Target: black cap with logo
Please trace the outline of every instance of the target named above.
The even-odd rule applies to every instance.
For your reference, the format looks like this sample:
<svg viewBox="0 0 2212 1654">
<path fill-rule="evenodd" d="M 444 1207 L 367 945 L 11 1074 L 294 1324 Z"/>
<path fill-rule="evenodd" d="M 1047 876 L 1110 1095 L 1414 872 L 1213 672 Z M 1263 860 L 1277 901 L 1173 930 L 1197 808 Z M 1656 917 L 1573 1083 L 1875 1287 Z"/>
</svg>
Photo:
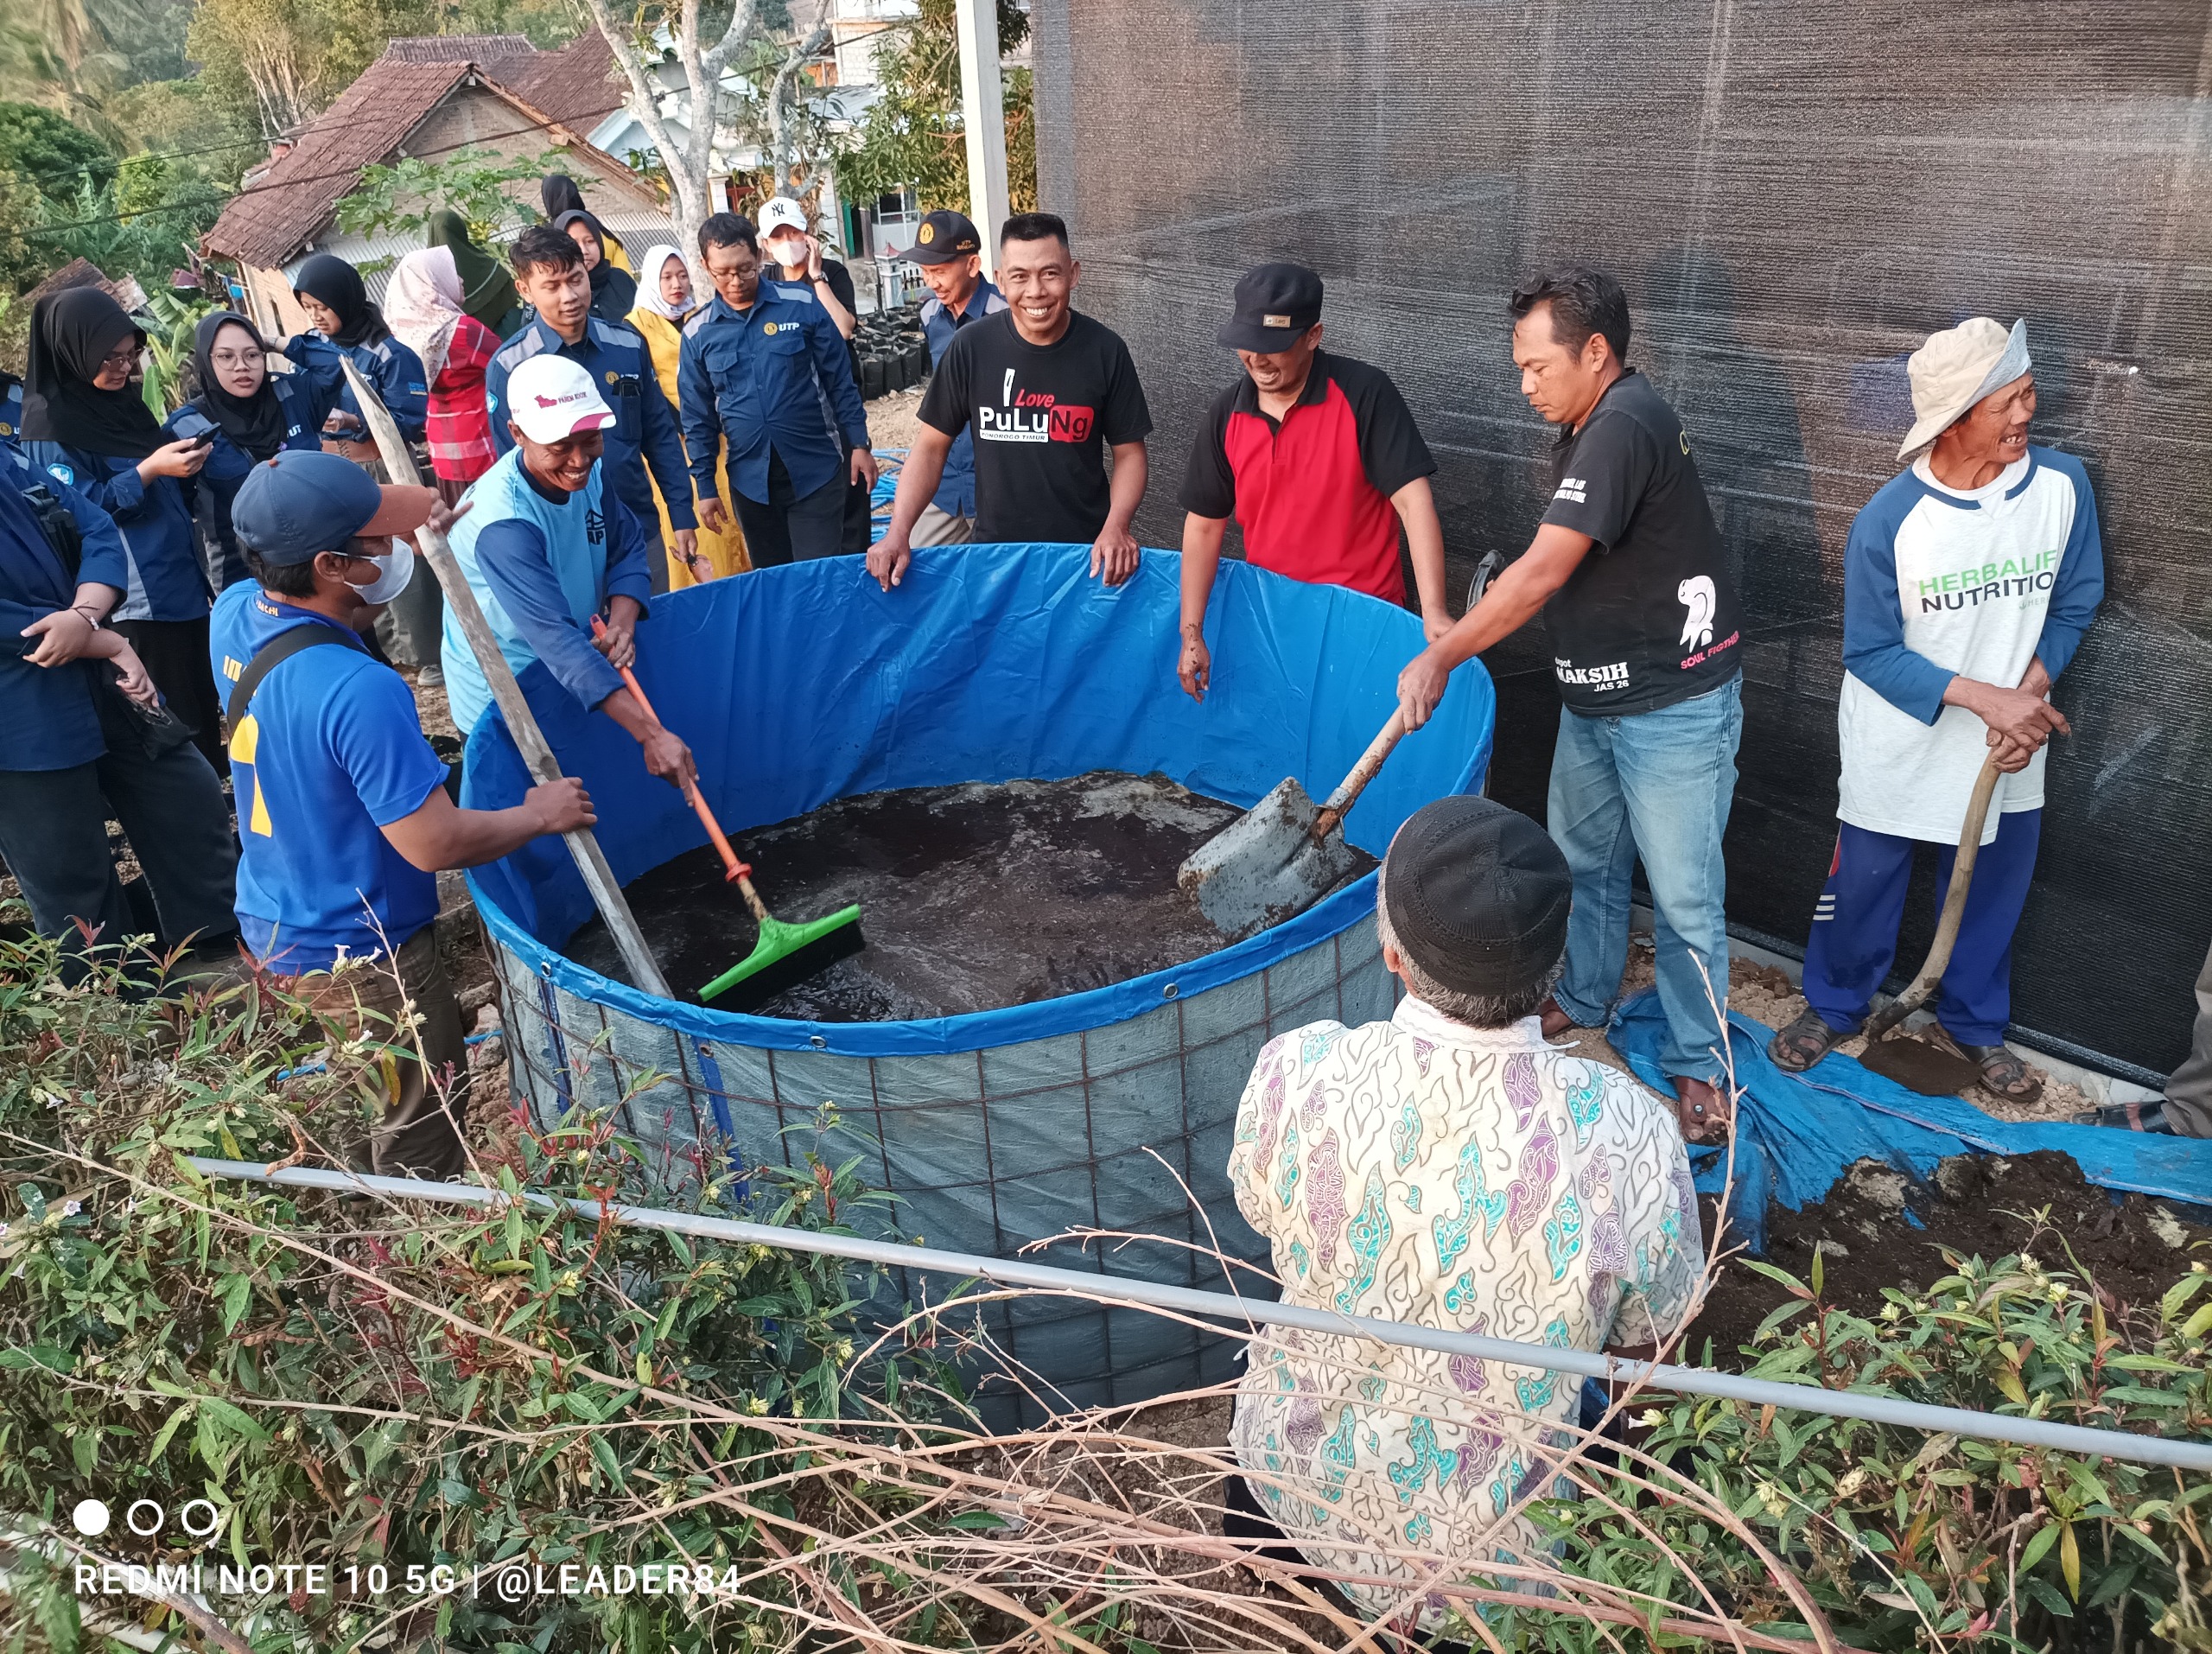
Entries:
<svg viewBox="0 0 2212 1654">
<path fill-rule="evenodd" d="M 1320 319 L 1324 289 L 1321 278 L 1313 270 L 1292 263 L 1262 264 L 1247 272 L 1236 285 L 1233 317 L 1217 330 L 1217 341 L 1231 348 L 1266 353 L 1286 350 Z"/>
<path fill-rule="evenodd" d="M 921 264 L 939 264 L 981 253 L 981 236 L 968 216 L 953 210 L 934 210 L 924 215 L 918 226 L 914 244 L 903 256 Z"/>
</svg>

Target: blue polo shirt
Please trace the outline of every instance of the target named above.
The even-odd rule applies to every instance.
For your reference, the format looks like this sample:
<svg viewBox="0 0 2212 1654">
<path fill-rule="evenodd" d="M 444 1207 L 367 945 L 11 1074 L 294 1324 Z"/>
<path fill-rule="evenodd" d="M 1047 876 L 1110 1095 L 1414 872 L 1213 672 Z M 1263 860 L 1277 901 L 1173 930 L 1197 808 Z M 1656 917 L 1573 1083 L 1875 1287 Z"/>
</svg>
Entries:
<svg viewBox="0 0 2212 1654">
<path fill-rule="evenodd" d="M 594 315 L 587 318 L 585 334 L 570 346 L 542 318 L 533 320 L 503 345 L 486 370 L 485 385 L 494 448 L 502 457 L 514 448 L 505 410 L 506 382 L 514 370 L 536 354 L 552 350 L 584 366 L 617 418 L 607 429 L 601 469 L 608 487 L 657 540 L 659 513 L 652 485 L 658 482 L 674 530 L 695 529 L 697 522 L 679 426 L 641 335 L 626 325 L 612 324 Z"/>
<path fill-rule="evenodd" d="M 780 455 L 798 498 L 817 492 L 843 470 L 847 447 L 870 447 L 866 417 L 845 341 L 818 302 L 801 302 L 765 281 L 752 307 L 740 313 L 717 295 L 684 325 L 678 372 L 679 402 L 693 481 L 702 499 L 716 493 L 715 464 L 723 440 L 728 441 L 727 473 L 731 487 L 759 504 L 768 501 L 771 450 Z"/>
<path fill-rule="evenodd" d="M 23 627 L 73 604 L 79 582 L 97 582 L 124 588 L 127 565 L 121 537 L 110 517 L 74 489 L 55 487 L 10 443 L 0 441 L 0 771 L 55 771 L 92 763 L 106 751 L 92 698 L 94 671 L 105 670 L 105 663 L 80 660 L 53 667 L 34 666 L 26 659 L 39 640 L 21 636 Z M 49 545 L 22 491 L 43 482 L 70 512 L 80 536 L 80 566 L 73 579 Z"/>
<path fill-rule="evenodd" d="M 170 437 L 182 439 L 213 434 L 207 458 L 194 479 L 197 497 L 195 515 L 201 554 L 213 583 L 218 592 L 246 577 L 245 559 L 231 525 L 235 498 L 256 461 L 190 402 L 166 421 Z M 287 353 L 303 365 L 304 372 L 270 375 L 271 386 L 286 415 L 285 449 L 321 450 L 322 423 L 337 403 L 344 384 L 340 350 L 315 334 L 296 336 Z"/>
<path fill-rule="evenodd" d="M 405 861 L 380 830 L 414 813 L 446 779 L 447 769 L 422 734 L 413 697 L 404 679 L 359 647 L 342 645 L 307 650 L 282 662 L 263 679 L 244 722 L 232 731 L 229 748 L 241 844 L 235 904 L 243 938 L 257 959 L 281 976 L 333 969 L 340 958 L 362 958 L 396 951 L 436 917 L 435 875 Z M 212 615 L 209 653 L 224 705 L 237 678 L 264 644 L 298 625 L 343 627 L 325 617 L 271 598 L 250 579 L 226 588 Z"/>
<path fill-rule="evenodd" d="M 965 309 L 955 313 L 933 296 L 920 307 L 920 321 L 927 340 L 933 371 L 959 329 L 988 315 L 1009 308 L 999 289 L 985 278 L 970 295 Z M 976 507 L 973 436 L 965 424 L 955 436 L 946 456 L 940 481 L 931 504 L 947 515 L 974 518 Z"/>
</svg>

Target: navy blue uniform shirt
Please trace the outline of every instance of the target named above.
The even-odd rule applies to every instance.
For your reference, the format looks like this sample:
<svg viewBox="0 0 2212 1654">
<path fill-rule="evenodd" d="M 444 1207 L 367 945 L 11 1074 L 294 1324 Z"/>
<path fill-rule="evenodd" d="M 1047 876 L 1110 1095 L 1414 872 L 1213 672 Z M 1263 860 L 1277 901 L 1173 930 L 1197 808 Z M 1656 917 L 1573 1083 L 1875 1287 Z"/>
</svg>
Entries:
<svg viewBox="0 0 2212 1654">
<path fill-rule="evenodd" d="M 309 353 L 316 345 L 343 353 L 373 387 L 407 442 L 424 441 L 428 408 L 428 379 L 419 354 L 395 338 L 388 338 L 373 346 L 337 347 L 319 333 L 295 336 L 285 347 L 286 355 L 302 366 L 310 366 Z M 359 404 L 340 372 L 335 406 L 359 419 Z"/>
<path fill-rule="evenodd" d="M 658 538 L 658 512 L 652 486 L 656 480 L 668 506 L 671 529 L 694 529 L 697 521 L 677 419 L 663 391 L 645 341 L 634 329 L 588 315 L 584 336 L 575 345 L 568 345 L 543 318 L 534 319 L 502 346 L 486 372 L 485 385 L 493 441 L 500 456 L 513 448 L 505 406 L 506 380 L 519 365 L 543 351 L 555 350 L 586 368 L 616 417 L 616 423 L 606 429 L 602 470 L 607 483 L 652 538 Z"/>
<path fill-rule="evenodd" d="M 984 278 L 969 296 L 964 309 L 955 313 L 933 296 L 921 306 L 920 320 L 929 347 L 933 371 L 959 329 L 984 316 L 1008 308 L 1002 295 L 989 280 Z M 955 436 L 946 456 L 939 486 L 931 502 L 935 508 L 949 515 L 972 518 L 976 513 L 973 435 L 964 426 Z"/>
<path fill-rule="evenodd" d="M 715 493 L 715 465 L 723 439 L 728 442 L 728 473 L 731 487 L 757 503 L 768 501 L 771 448 L 781 456 L 798 498 L 817 492 L 844 468 L 848 447 L 870 447 L 865 413 L 843 338 L 818 302 L 801 302 L 765 281 L 752 308 L 740 313 L 717 295 L 685 324 L 677 375 L 684 441 L 691 456 L 691 474 L 701 499 Z"/>
<path fill-rule="evenodd" d="M 138 475 L 137 461 L 120 455 L 98 455 L 43 439 L 24 444 L 29 458 L 53 481 L 74 490 L 107 514 L 121 534 L 127 566 L 123 578 L 116 582 L 126 593 L 111 620 L 198 620 L 208 614 L 211 588 L 199 554 L 194 512 L 197 479 L 156 476 L 149 484 Z"/>
<path fill-rule="evenodd" d="M 97 582 L 124 590 L 129 576 L 122 538 L 110 516 L 74 488 L 56 487 L 10 443 L 0 441 L 0 771 L 56 771 L 92 762 L 106 750 L 92 697 L 93 671 L 105 670 L 105 662 L 80 660 L 54 667 L 32 666 L 26 658 L 40 640 L 21 636 L 22 627 L 73 604 L 79 584 Z M 51 548 L 22 491 L 42 482 L 69 511 L 80 535 L 81 565 L 73 579 Z"/>
<path fill-rule="evenodd" d="M 232 512 L 236 496 L 256 461 L 238 447 L 195 404 L 188 404 L 168 419 L 168 436 L 181 440 L 212 432 L 213 438 L 207 459 L 195 479 L 194 512 L 201 555 L 213 584 L 218 593 L 247 576 L 244 556 L 232 531 Z M 303 372 L 270 375 L 270 385 L 287 415 L 284 449 L 320 450 L 321 427 L 345 388 L 340 349 L 315 334 L 296 338 L 285 353 L 302 365 Z"/>
</svg>

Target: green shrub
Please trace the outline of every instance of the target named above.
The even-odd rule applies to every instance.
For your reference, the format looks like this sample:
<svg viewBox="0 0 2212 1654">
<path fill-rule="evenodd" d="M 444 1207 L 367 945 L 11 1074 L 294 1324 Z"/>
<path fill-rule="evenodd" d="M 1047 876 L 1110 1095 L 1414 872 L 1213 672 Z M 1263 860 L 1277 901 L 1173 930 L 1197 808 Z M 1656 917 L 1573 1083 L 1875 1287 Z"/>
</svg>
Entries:
<svg viewBox="0 0 2212 1654">
<path fill-rule="evenodd" d="M 2152 1467 L 1701 1398 L 1648 1409 L 1646 1452 L 1713 1493 L 1802 1580 L 1843 1642 L 1860 1648 L 2212 1649 L 2198 1595 L 2212 1574 L 2212 1479 Z M 2040 1216 L 2020 1254 L 1990 1263 L 1945 1255 L 1953 1272 L 1916 1293 L 1889 1288 L 1878 1318 L 1855 1317 L 1824 1301 L 1821 1259 L 1808 1283 L 1753 1262 L 1793 1295 L 1759 1329 L 1751 1373 L 1762 1377 L 1894 1396 L 1910 1401 L 2202 1441 L 2212 1427 L 2212 1376 L 2207 1376 L 2212 1301 L 2205 1261 L 2196 1261 L 2152 1312 L 2115 1318 L 2086 1269 L 2047 1268 L 2033 1255 L 2052 1239 Z M 1767 1563 L 1720 1524 L 1646 1494 L 1635 1514 L 1694 1566 L 1697 1581 L 1744 1620 L 1784 1636 L 1809 1633 Z M 1630 1523 L 1581 1501 L 1554 1501 L 1543 1511 L 1571 1571 L 1638 1588 L 1672 1603 L 1702 1601 L 1682 1571 Z M 1578 1650 L 1601 1645 L 1589 1629 L 1556 1621 L 1546 1646 Z M 1611 1491 L 1637 1506 L 1635 1487 L 1622 1480 Z"/>
<path fill-rule="evenodd" d="M 760 1571 L 808 1530 L 896 1516 L 901 1498 L 827 1492 L 810 1479 L 808 1441 L 914 1407 L 914 1358 L 858 1361 L 854 1296 L 868 1282 L 830 1259 L 657 1233 L 544 1208 L 440 1209 L 199 1177 L 181 1155 L 275 1160 L 355 1110 L 388 1047 L 340 1032 L 264 986 L 166 1000 L 127 997 L 111 969 L 63 987 L 52 944 L 0 945 L 0 1529 L 21 1535 L 12 1601 L 47 1648 L 77 1647 L 87 1607 L 137 1619 L 143 1602 L 81 1602 L 70 1581 L 76 1545 L 118 1561 L 183 1563 L 200 1548 L 179 1531 L 185 1502 L 203 1498 L 209 1588 L 221 1563 L 327 1563 L 336 1587 L 216 1600 L 217 1613 L 263 1650 L 416 1644 L 475 1650 L 723 1650 L 791 1645 L 782 1576 Z M 548 1134 L 513 1119 L 482 1170 L 503 1189 L 678 1204 L 606 1120 L 582 1114 Z M 550 1567 L 684 1562 L 746 1573 L 748 1590 L 716 1606 L 667 1595 L 501 1603 L 493 1593 L 429 1587 L 512 1558 Z M 700 1164 L 687 1196 L 699 1209 L 777 1224 L 842 1227 L 873 1204 L 851 1172 L 806 1154 L 797 1171 Z M 143 1498 L 172 1513 L 164 1535 L 143 1542 L 124 1532 L 125 1507 Z M 87 1497 L 115 1513 L 103 1539 L 79 1540 L 71 1513 Z"/>
</svg>

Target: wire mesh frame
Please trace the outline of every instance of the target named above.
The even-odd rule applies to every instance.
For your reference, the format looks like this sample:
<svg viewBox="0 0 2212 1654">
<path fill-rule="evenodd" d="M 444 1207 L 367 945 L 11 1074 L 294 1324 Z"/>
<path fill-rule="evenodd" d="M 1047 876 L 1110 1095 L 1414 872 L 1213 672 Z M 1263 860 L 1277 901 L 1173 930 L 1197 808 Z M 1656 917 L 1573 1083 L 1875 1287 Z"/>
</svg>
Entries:
<svg viewBox="0 0 2212 1654">
<path fill-rule="evenodd" d="M 1005 1256 L 1072 1229 L 1153 1236 L 1166 1244 L 1098 1242 L 1054 1255 L 1062 1266 L 1272 1297 L 1265 1276 L 1217 1261 L 1211 1252 L 1266 1269 L 1269 1252 L 1236 1211 L 1225 1179 L 1237 1102 L 1261 1047 L 1272 1037 L 1323 1018 L 1352 1025 L 1389 1015 L 1398 995 L 1369 918 L 1249 976 L 1184 998 L 1169 986 L 1160 1006 L 1130 1020 L 996 1047 L 932 1055 L 861 1058 L 697 1040 L 572 992 L 495 942 L 512 1080 L 543 1129 L 579 1104 L 604 1113 L 645 1154 L 652 1175 L 674 1188 L 693 1182 L 728 1142 L 742 1164 L 802 1165 L 810 1148 L 835 1166 L 861 1156 L 864 1179 L 892 1195 L 897 1233 L 948 1248 Z M 995 1349 L 1033 1387 L 1068 1407 L 1128 1403 L 1230 1377 L 1240 1343 L 1141 1312 L 1039 1296 L 986 1306 L 980 1319 Z M 1029 1393 L 994 1385 L 982 1408 L 994 1428 L 1032 1426 L 1046 1410 Z M 897 1270 L 869 1312 L 887 1318 L 924 1301 L 923 1282 Z M 823 1104 L 834 1106 L 836 1123 L 816 1133 Z"/>
</svg>

